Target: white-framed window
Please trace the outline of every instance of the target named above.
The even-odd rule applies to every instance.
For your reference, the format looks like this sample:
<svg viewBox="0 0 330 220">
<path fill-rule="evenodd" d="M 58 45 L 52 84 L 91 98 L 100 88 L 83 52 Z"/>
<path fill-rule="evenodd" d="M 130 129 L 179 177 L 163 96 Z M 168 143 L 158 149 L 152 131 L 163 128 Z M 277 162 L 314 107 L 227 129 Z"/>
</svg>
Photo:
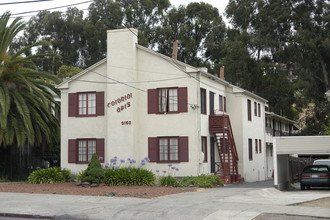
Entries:
<svg viewBox="0 0 330 220">
<path fill-rule="evenodd" d="M 201 142 L 202 146 L 201 145 L 201 150 L 204 155 L 203 162 L 207 162 L 207 138 L 206 136 L 202 136 L 201 138 Z"/>
<path fill-rule="evenodd" d="M 96 140 L 94 139 L 85 139 L 83 140 L 78 140 L 78 162 L 89 162 L 91 159 L 93 154 L 96 153 Z"/>
<path fill-rule="evenodd" d="M 158 94 L 159 112 L 178 112 L 178 89 L 176 88 L 161 88 L 163 89 L 158 89 Z"/>
<path fill-rule="evenodd" d="M 96 115 L 96 93 L 79 93 L 78 96 L 78 115 Z"/>
<path fill-rule="evenodd" d="M 178 137 L 166 137 L 162 138 L 159 138 L 159 161 L 164 162 L 178 161 L 179 159 L 179 144 Z"/>
</svg>

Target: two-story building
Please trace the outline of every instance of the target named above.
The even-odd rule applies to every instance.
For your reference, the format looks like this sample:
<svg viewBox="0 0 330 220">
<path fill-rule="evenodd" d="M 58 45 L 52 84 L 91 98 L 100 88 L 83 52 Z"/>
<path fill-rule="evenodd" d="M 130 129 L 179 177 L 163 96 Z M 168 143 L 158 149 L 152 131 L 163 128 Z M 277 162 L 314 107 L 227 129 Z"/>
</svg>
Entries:
<svg viewBox="0 0 330 220">
<path fill-rule="evenodd" d="M 267 163 L 266 161 L 267 177 L 269 178 L 273 176 L 274 168 L 273 147 L 274 137 L 290 136 L 294 135 L 297 130 L 299 129 L 296 121 L 291 120 L 287 118 L 274 113 L 266 111 L 265 114 L 265 129 L 266 153 Z"/>
<path fill-rule="evenodd" d="M 107 58 L 90 67 L 57 86 L 61 91 L 61 166 L 76 172 L 85 169 L 93 153 L 97 153 L 102 162 L 108 162 L 115 156 L 121 159 L 133 158 L 139 160 L 149 156 L 148 168 L 154 170 L 167 170 L 169 162 L 180 169 L 176 176 L 193 176 L 213 173 L 223 176 L 227 184 L 234 181 L 258 181 L 267 179 L 265 128 L 265 107 L 267 100 L 252 93 L 231 84 L 224 80 L 223 73 L 218 77 L 207 73 L 207 69 L 194 67 L 139 45 L 137 41 L 138 32 L 134 29 L 121 29 L 107 31 Z"/>
</svg>

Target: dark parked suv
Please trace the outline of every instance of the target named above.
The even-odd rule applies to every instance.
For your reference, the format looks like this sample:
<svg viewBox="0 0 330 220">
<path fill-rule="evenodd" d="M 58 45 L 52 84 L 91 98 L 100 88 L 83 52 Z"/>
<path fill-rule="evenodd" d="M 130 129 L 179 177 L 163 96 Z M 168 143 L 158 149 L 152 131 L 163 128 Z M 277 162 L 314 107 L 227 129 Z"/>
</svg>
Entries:
<svg viewBox="0 0 330 220">
<path fill-rule="evenodd" d="M 310 187 L 329 187 L 330 190 L 330 167 L 326 165 L 309 165 L 311 166 L 306 166 L 301 174 L 300 178 L 300 182 L 301 190 L 305 190 L 305 188 L 310 189 Z"/>
</svg>

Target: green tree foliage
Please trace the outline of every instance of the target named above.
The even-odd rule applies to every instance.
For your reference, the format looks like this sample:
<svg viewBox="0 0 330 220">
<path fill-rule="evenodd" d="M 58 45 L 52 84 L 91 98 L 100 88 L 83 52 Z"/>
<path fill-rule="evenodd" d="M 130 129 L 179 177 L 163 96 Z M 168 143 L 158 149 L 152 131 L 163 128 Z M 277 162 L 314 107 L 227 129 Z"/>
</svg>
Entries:
<svg viewBox="0 0 330 220">
<path fill-rule="evenodd" d="M 315 103 L 319 106 L 325 102 L 324 94 L 329 88 L 329 58 L 330 44 L 329 11 L 330 7 L 328 2 L 324 0 L 307 1 L 299 0 L 276 0 L 268 1 L 264 0 L 250 1 L 230 0 L 226 10 L 227 16 L 230 20 L 234 30 L 238 32 L 239 39 L 233 44 L 237 48 L 241 47 L 245 48 L 245 53 L 238 53 L 229 50 L 225 57 L 226 75 L 229 80 L 268 99 L 272 111 L 285 116 L 292 117 L 296 115 L 296 110 L 293 106 L 303 109 L 310 103 Z M 321 135 L 329 117 L 329 113 L 322 107 L 316 107 L 313 114 L 309 117 L 306 130 L 310 134 L 315 134 L 316 129 Z M 257 86 L 248 82 L 246 78 L 250 78 L 258 82 Z M 235 62 L 230 56 L 237 58 L 239 66 L 233 66 Z M 324 118 L 323 122 L 319 120 L 320 115 Z M 256 64 L 251 65 L 251 58 Z M 228 42 L 232 41 L 228 34 Z M 229 45 L 229 49 L 233 49 L 232 45 Z"/>
<path fill-rule="evenodd" d="M 0 18 L 0 146 L 5 146 L 12 145 L 23 146 L 27 141 L 31 146 L 41 144 L 42 142 L 49 143 L 58 137 L 59 131 L 59 122 L 52 112 L 59 112 L 59 104 L 55 102 L 54 95 L 59 94 L 57 88 L 56 90 L 51 82 L 59 82 L 57 77 L 47 73 L 38 71 L 33 61 L 36 57 L 42 56 L 41 54 L 24 56 L 23 53 L 34 47 L 47 45 L 46 42 L 40 41 L 20 49 L 14 53 L 9 53 L 9 48 L 16 35 L 25 28 L 25 24 L 18 18 L 14 19 L 12 23 L 9 23 L 10 13 L 6 12 Z"/>
<path fill-rule="evenodd" d="M 82 71 L 82 69 L 72 66 L 62 65 L 59 69 L 57 73 L 57 76 L 62 79 L 63 79 L 67 77 L 71 77 Z"/>
<path fill-rule="evenodd" d="M 170 5 L 169 0 L 115 0 L 122 5 L 122 9 L 124 13 L 123 26 L 128 27 L 132 27 L 136 28 L 141 31 L 139 34 L 139 44 L 146 46 L 154 46 L 154 44 L 158 42 L 155 38 L 155 28 L 160 26 L 163 22 L 163 20 Z"/>
<path fill-rule="evenodd" d="M 289 117 L 297 117 L 297 112 L 304 108 L 310 103 L 321 103 L 325 101 L 324 92 L 330 89 L 330 76 L 329 69 L 330 51 L 329 2 L 325 0 L 229 0 L 226 10 L 226 14 L 231 24 L 230 29 L 226 27 L 217 9 L 206 3 L 191 3 L 186 6 L 172 7 L 168 0 L 94 0 L 89 7 L 88 14 L 84 19 L 83 12 L 73 7 L 64 13 L 43 11 L 29 21 L 27 30 L 21 40 L 12 43 L 12 49 L 17 52 L 21 45 L 30 45 L 41 39 L 50 41 L 54 46 L 40 46 L 36 51 L 40 53 L 53 53 L 59 55 L 43 59 L 37 59 L 36 64 L 39 70 L 51 72 L 55 74 L 62 65 L 74 66 L 82 68 L 93 64 L 106 57 L 106 30 L 127 27 L 137 28 L 139 32 L 139 44 L 152 48 L 171 57 L 173 40 L 179 40 L 178 59 L 191 65 L 208 67 L 210 73 L 219 73 L 219 66 L 225 66 L 225 76 L 228 81 L 268 99 L 270 104 L 270 111 Z M 329 112 L 316 112 L 313 117 L 317 115 L 329 115 Z M 325 126 L 321 123 L 317 123 L 319 129 L 323 131 Z M 23 52 L 27 55 L 31 55 L 33 50 Z M 322 111 L 327 108 L 315 108 L 315 111 Z"/>
<path fill-rule="evenodd" d="M 221 54 L 221 48 L 225 35 L 225 26 L 220 15 L 219 14 L 218 9 L 209 4 L 201 2 L 203 3 L 191 3 L 186 7 L 181 5 L 179 8 L 172 8 L 168 13 L 162 26 L 157 27 L 156 37 L 158 42 L 158 49 L 160 53 L 171 55 L 172 53 L 172 40 L 178 40 L 179 44 L 178 57 L 179 60 L 195 66 L 208 65 L 207 61 L 218 61 L 222 58 L 218 56 Z"/>
<path fill-rule="evenodd" d="M 86 52 L 85 63 L 87 67 L 93 64 L 106 57 L 106 48 L 107 50 L 106 40 L 107 36 L 106 31 L 112 29 L 114 29 L 122 27 L 122 22 L 124 18 L 124 15 L 121 4 L 112 0 L 95 0 L 89 7 L 89 14 L 85 20 L 86 26 L 85 25 L 86 45 L 87 45 Z"/>
<path fill-rule="evenodd" d="M 85 59 L 87 48 L 86 49 L 85 28 L 85 22 L 83 18 L 83 11 L 81 11 L 76 8 L 69 8 L 66 13 L 55 11 L 56 12 L 43 11 L 39 12 L 37 16 L 34 16 L 28 21 L 27 28 L 20 40 L 20 44 L 25 46 L 30 44 L 39 40 L 45 40 L 52 43 L 50 47 L 40 47 L 36 49 L 36 53 L 51 53 L 59 55 L 57 56 L 53 56 L 45 59 L 44 57 L 36 60 L 39 70 L 46 71 L 55 74 L 61 65 L 74 65 L 82 68 L 85 64 Z M 32 50 L 26 52 L 26 54 L 32 54 Z"/>
</svg>

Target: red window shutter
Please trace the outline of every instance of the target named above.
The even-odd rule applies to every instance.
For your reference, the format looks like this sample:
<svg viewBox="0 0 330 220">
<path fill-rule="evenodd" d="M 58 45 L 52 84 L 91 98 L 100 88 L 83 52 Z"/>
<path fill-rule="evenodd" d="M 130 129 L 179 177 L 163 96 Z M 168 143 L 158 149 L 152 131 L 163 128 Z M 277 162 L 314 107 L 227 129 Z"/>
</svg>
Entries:
<svg viewBox="0 0 330 220">
<path fill-rule="evenodd" d="M 158 160 L 158 138 L 156 137 L 149 137 L 148 140 L 148 157 L 150 160 L 150 162 L 157 162 Z"/>
<path fill-rule="evenodd" d="M 179 137 L 179 161 L 182 162 L 188 162 L 189 160 L 189 156 L 188 141 L 188 137 L 186 136 L 182 137 Z"/>
<path fill-rule="evenodd" d="M 104 92 L 97 92 L 96 95 L 96 115 L 104 115 L 104 111 L 105 107 L 104 102 L 105 104 L 104 96 Z"/>
<path fill-rule="evenodd" d="M 181 87 L 183 88 L 178 88 L 178 111 L 181 112 L 188 112 L 188 98 L 187 87 Z"/>
<path fill-rule="evenodd" d="M 96 139 L 96 153 L 98 156 L 101 163 L 104 163 L 104 152 L 105 151 L 104 147 L 105 149 L 104 145 L 105 141 L 102 137 L 101 139 Z"/>
<path fill-rule="evenodd" d="M 75 139 L 69 139 L 68 142 L 68 163 L 76 163 L 77 161 L 77 140 Z"/>
<path fill-rule="evenodd" d="M 77 116 L 78 112 L 78 94 L 76 93 L 69 93 L 68 100 L 68 115 L 69 117 L 73 117 Z"/>
<path fill-rule="evenodd" d="M 156 89 L 148 89 L 148 114 L 154 114 L 158 113 L 158 90 Z"/>
</svg>

